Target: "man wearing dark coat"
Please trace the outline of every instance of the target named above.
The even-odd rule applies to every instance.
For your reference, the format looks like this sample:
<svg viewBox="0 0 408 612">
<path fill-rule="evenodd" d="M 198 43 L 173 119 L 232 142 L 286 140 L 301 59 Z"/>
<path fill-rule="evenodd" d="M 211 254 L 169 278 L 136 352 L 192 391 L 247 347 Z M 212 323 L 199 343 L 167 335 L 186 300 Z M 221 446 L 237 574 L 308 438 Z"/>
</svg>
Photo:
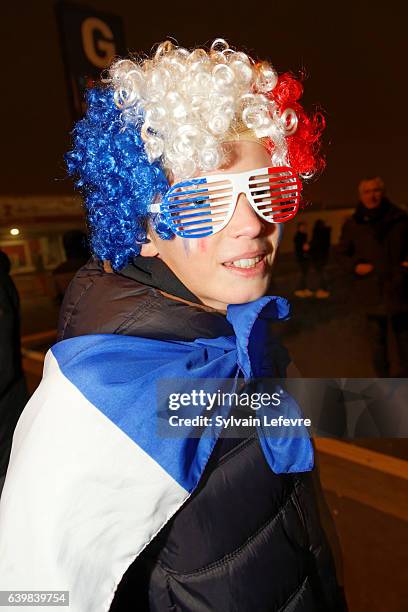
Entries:
<svg viewBox="0 0 408 612">
<path fill-rule="evenodd" d="M 359 202 L 354 213 L 344 224 L 338 250 L 341 259 L 353 278 L 353 298 L 357 302 L 356 306 L 365 312 L 367 324 L 368 336 L 371 345 L 374 369 L 378 377 L 388 377 L 390 373 L 388 330 L 389 322 L 395 335 L 400 365 L 400 376 L 407 376 L 408 368 L 408 215 L 400 208 L 391 203 L 385 196 L 384 183 L 381 178 L 377 177 L 362 180 L 359 185 Z"/>
</svg>

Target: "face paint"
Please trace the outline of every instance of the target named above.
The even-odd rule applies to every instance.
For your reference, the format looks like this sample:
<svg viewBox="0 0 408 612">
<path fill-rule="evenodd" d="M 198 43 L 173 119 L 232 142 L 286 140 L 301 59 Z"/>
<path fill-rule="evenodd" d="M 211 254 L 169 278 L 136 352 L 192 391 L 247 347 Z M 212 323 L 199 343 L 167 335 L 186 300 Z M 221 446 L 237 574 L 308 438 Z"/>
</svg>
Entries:
<svg viewBox="0 0 408 612">
<path fill-rule="evenodd" d="M 207 249 L 207 239 L 205 238 L 201 238 L 199 239 L 198 240 L 198 244 L 199 250 L 203 253 L 205 253 Z"/>
<path fill-rule="evenodd" d="M 190 251 L 189 240 L 190 239 L 184 238 L 183 239 L 183 246 L 185 254 L 188 256 Z"/>
</svg>

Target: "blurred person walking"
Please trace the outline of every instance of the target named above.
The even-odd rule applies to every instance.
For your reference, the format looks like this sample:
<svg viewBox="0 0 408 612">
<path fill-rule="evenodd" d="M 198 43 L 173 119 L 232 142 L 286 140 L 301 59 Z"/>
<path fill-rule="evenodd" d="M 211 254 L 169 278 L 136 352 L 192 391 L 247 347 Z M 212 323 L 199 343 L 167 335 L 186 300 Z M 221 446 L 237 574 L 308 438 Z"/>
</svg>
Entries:
<svg viewBox="0 0 408 612">
<path fill-rule="evenodd" d="M 331 227 L 327 225 L 322 219 L 318 219 L 315 223 L 310 244 L 310 260 L 313 267 L 316 271 L 318 280 L 318 287 L 315 293 L 315 297 L 320 298 L 327 298 L 331 295 L 328 290 L 327 281 L 325 273 L 325 269 L 327 265 L 330 253 L 331 237 Z"/>
<path fill-rule="evenodd" d="M 305 298 L 313 296 L 313 292 L 308 287 L 308 276 L 310 265 L 310 254 L 309 256 L 310 245 L 308 240 L 307 225 L 305 222 L 299 222 L 297 228 L 294 238 L 295 256 L 300 269 L 300 277 L 297 289 L 295 290 L 294 295 L 298 297 Z"/>
<path fill-rule="evenodd" d="M 399 376 L 407 376 L 408 372 L 408 215 L 401 209 L 390 202 L 385 196 L 384 181 L 379 177 L 363 179 L 359 185 L 359 202 L 353 215 L 344 223 L 338 248 L 338 253 L 343 264 L 353 276 L 353 296 L 357 303 L 357 307 L 365 311 L 368 337 L 371 345 L 374 369 L 378 377 L 388 377 L 390 373 L 388 330 L 389 322 L 395 335 L 400 365 Z"/>
<path fill-rule="evenodd" d="M 14 283 L 9 274 L 11 266 L 8 256 L 0 249 L 0 494 L 7 468 L 14 429 L 21 412 L 28 399 L 27 389 L 22 367 L 20 344 L 20 320 L 19 297 Z"/>
</svg>

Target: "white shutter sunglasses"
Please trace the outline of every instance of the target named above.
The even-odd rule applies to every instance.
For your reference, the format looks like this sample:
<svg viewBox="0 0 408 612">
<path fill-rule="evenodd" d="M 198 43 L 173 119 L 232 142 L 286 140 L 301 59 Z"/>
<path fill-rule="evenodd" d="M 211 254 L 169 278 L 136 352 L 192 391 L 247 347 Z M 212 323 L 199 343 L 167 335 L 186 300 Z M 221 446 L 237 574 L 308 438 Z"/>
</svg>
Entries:
<svg viewBox="0 0 408 612">
<path fill-rule="evenodd" d="M 300 179 L 289 167 L 269 167 L 237 173 L 223 173 L 190 179 L 173 185 L 165 194 L 162 201 L 149 205 L 149 212 L 161 214 L 174 233 L 182 237 L 197 238 L 208 236 L 221 231 L 229 222 L 234 212 L 240 194 L 244 193 L 255 212 L 264 220 L 271 223 L 281 223 L 292 219 L 298 211 L 302 187 Z"/>
</svg>

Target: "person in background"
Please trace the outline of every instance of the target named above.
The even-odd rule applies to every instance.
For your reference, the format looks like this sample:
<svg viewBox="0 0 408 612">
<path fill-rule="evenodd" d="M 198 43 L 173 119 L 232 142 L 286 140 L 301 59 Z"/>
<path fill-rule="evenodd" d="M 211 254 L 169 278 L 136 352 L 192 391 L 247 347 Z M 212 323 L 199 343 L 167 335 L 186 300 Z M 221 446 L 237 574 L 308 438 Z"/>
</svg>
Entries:
<svg viewBox="0 0 408 612">
<path fill-rule="evenodd" d="M 327 226 L 323 219 L 318 219 L 315 223 L 310 244 L 310 260 L 312 265 L 316 271 L 318 279 L 318 288 L 315 293 L 315 298 L 328 298 L 330 294 L 327 287 L 327 281 L 325 275 L 325 268 L 329 259 L 331 239 L 331 227 Z"/>
<path fill-rule="evenodd" d="M 298 222 L 297 231 L 294 237 L 295 256 L 300 268 L 300 277 L 298 287 L 294 293 L 295 296 L 303 298 L 312 297 L 313 293 L 308 287 L 308 275 L 310 264 L 310 254 L 309 256 L 310 245 L 308 241 L 307 224 L 303 222 Z"/>
<path fill-rule="evenodd" d="M 389 377 L 390 371 L 388 332 L 388 323 L 390 323 L 395 336 L 400 364 L 400 376 L 407 376 L 408 372 L 408 215 L 401 209 L 390 202 L 385 196 L 384 181 L 379 176 L 363 179 L 359 185 L 359 202 L 353 215 L 344 223 L 338 247 L 339 259 L 353 277 L 353 298 L 357 300 L 357 307 L 365 311 L 367 326 L 367 335 L 371 345 L 374 369 L 378 377 Z"/>
<path fill-rule="evenodd" d="M 18 419 L 23 408 L 28 399 L 27 389 L 22 367 L 20 344 L 20 324 L 19 297 L 15 286 L 9 274 L 11 266 L 10 261 L 6 253 L 0 250 L 0 494 L 7 467 L 10 453 L 13 432 Z"/>
</svg>

